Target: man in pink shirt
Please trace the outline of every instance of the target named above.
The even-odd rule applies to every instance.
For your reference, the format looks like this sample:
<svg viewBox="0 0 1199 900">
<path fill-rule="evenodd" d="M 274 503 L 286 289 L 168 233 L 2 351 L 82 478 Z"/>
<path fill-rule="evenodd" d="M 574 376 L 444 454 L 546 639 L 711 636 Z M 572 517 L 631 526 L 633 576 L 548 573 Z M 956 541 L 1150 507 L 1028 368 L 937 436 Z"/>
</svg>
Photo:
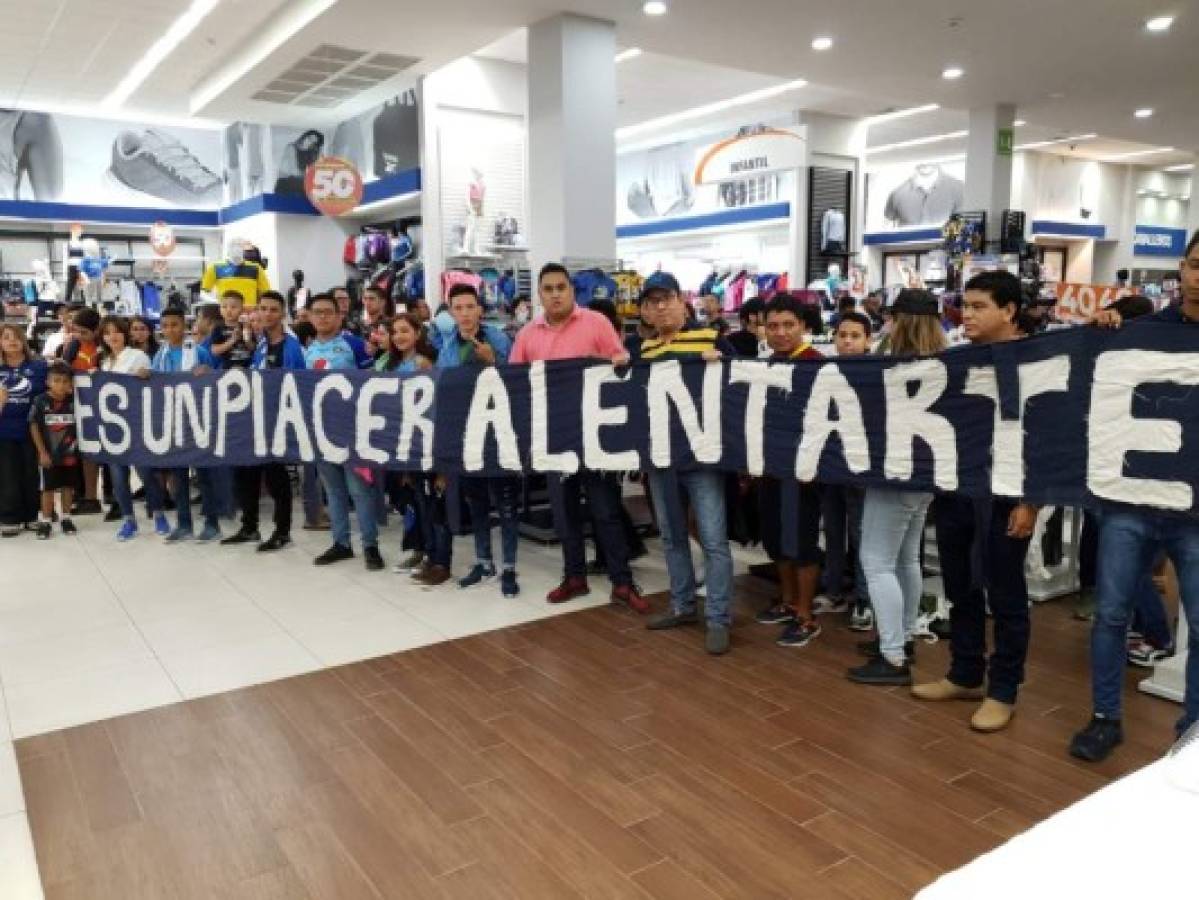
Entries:
<svg viewBox="0 0 1199 900">
<path fill-rule="evenodd" d="M 602 552 L 613 587 L 611 598 L 643 614 L 651 608 L 634 583 L 629 566 L 629 550 L 621 520 L 622 494 L 619 479 L 615 474 L 584 470 L 569 476 L 550 474 L 548 480 L 556 530 L 562 545 L 565 572 L 563 582 L 546 596 L 549 603 L 562 603 L 589 593 L 580 498 L 586 493 L 597 544 Z M 597 358 L 611 361 L 615 365 L 626 365 L 630 358 L 614 328 L 602 314 L 577 306 L 569 272 L 558 263 L 549 263 L 539 272 L 538 289 L 543 313 L 519 332 L 509 356 L 510 365 L 542 361 Z"/>
</svg>

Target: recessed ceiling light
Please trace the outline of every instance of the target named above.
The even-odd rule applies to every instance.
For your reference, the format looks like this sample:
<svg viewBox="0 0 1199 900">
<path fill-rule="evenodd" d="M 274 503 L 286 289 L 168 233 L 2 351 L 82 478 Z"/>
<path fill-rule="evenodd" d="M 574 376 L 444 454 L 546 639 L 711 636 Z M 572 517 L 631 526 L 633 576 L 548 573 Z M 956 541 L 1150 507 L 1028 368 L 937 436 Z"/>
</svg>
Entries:
<svg viewBox="0 0 1199 900">
<path fill-rule="evenodd" d="M 1018 145 L 1014 149 L 1018 151 L 1041 148 L 1066 143 L 1072 144 L 1095 139 L 1098 135 L 1094 133 L 1087 133 L 1056 139 L 1040 141 Z"/>
<path fill-rule="evenodd" d="M 1194 167 L 1194 163 L 1186 163 L 1166 167 L 1163 171 L 1173 172 L 1191 171 Z"/>
<path fill-rule="evenodd" d="M 615 55 L 615 62 L 618 64 L 635 58 L 641 55 L 643 51 L 638 47 L 631 47 Z"/>
<path fill-rule="evenodd" d="M 660 16 L 665 15 L 668 11 L 667 3 L 662 0 L 647 0 L 643 4 L 643 14 L 650 16 Z"/>
<path fill-rule="evenodd" d="M 1051 92 L 1047 95 L 1049 99 L 1054 100 L 1060 100 L 1065 98 L 1065 92 L 1056 91 L 1055 92 Z"/>
<path fill-rule="evenodd" d="M 831 37 L 821 36 L 814 39 L 811 44 L 813 50 L 822 51 L 830 49 L 833 45 L 833 41 Z"/>
<path fill-rule="evenodd" d="M 1141 108 L 1134 111 L 1134 116 L 1139 119 L 1145 119 L 1153 116 L 1154 112 L 1154 108 Z"/>
<path fill-rule="evenodd" d="M 960 78 L 964 73 L 963 69 L 955 66 L 944 69 L 942 73 L 942 78 L 948 80 L 955 80 Z"/>
<path fill-rule="evenodd" d="M 1174 20 L 1172 16 L 1159 16 L 1150 19 L 1145 22 L 1145 27 L 1148 31 L 1158 33 L 1168 31 Z"/>
<path fill-rule="evenodd" d="M 875 154 L 951 140 L 959 139 L 967 136 L 969 132 L 965 130 L 938 134 L 866 148 L 866 154 Z"/>
<path fill-rule="evenodd" d="M 1124 160 L 1149 155 L 1173 152 L 1175 148 L 1171 147 L 1154 148 L 1113 155 L 1108 157 L 1109 160 Z"/>
<path fill-rule="evenodd" d="M 1025 120 L 1021 119 L 1016 119 L 1013 124 L 1013 127 L 1022 127 L 1027 124 Z"/>
</svg>

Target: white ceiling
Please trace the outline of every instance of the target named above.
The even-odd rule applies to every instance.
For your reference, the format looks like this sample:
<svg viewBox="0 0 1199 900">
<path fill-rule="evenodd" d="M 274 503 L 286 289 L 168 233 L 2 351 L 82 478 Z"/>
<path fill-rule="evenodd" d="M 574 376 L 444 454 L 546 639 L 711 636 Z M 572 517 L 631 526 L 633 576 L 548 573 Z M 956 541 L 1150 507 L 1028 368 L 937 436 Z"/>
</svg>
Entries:
<svg viewBox="0 0 1199 900">
<path fill-rule="evenodd" d="M 1018 133 L 1018 142 L 1091 132 L 1129 143 L 1129 150 L 1168 145 L 1188 152 L 1199 148 L 1199 105 L 1193 100 L 1199 74 L 1199 4 L 1192 0 L 902 0 L 738 0 L 672 0 L 669 15 L 654 19 L 641 14 L 639 0 L 339 0 L 274 51 L 264 54 L 199 114 L 213 119 L 302 122 L 345 117 L 384 98 L 417 76 L 499 40 L 491 55 L 520 59 L 524 50 L 513 30 L 563 10 L 616 20 L 619 46 L 641 46 L 647 53 L 619 66 L 622 125 L 800 77 L 810 86 L 769 105 L 741 110 L 748 119 L 800 107 L 855 116 L 935 101 L 947 109 L 934 114 L 893 121 L 871 136 L 872 145 L 965 128 L 966 108 L 1013 102 L 1029 125 Z M 6 50 L 0 57 L 0 105 L 93 108 L 191 0 L 0 0 Z M 129 100 L 129 108 L 162 115 L 186 117 L 197 85 L 222 73 L 274 21 L 317 0 L 220 0 L 217 8 Z M 418 57 L 422 62 L 410 72 L 332 111 L 315 112 L 251 100 L 250 96 L 322 42 Z M 1166 12 L 1179 16 L 1169 34 L 1149 36 L 1141 26 L 1146 17 Z M 817 33 L 834 37 L 834 49 L 819 54 L 808 47 Z M 952 63 L 967 70 L 959 81 L 943 81 L 939 72 Z M 1157 109 L 1153 119 L 1136 120 L 1131 111 L 1146 104 Z M 1174 158 L 1164 156 L 1135 161 L 1165 165 Z M 948 142 L 934 148 L 951 155 L 960 148 Z"/>
</svg>

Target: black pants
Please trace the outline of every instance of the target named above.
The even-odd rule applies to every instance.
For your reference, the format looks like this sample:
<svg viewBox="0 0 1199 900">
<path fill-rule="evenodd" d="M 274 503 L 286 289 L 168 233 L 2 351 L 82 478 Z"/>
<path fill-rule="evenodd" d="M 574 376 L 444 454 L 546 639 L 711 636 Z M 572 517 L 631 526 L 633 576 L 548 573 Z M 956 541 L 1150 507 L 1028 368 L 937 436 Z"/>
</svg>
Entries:
<svg viewBox="0 0 1199 900">
<path fill-rule="evenodd" d="M 234 476 L 239 505 L 242 513 L 242 529 L 249 531 L 257 530 L 259 525 L 259 502 L 262 483 L 265 477 L 267 490 L 274 503 L 274 521 L 276 534 L 290 536 L 292 513 L 292 495 L 289 475 L 285 465 L 274 463 L 260 466 L 236 467 Z"/>
<path fill-rule="evenodd" d="M 974 503 L 970 499 L 957 496 L 938 496 L 934 502 L 937 539 L 946 594 L 952 605 L 950 621 L 952 660 L 948 680 L 964 687 L 981 687 L 986 681 L 988 697 L 1008 704 L 1014 703 L 1024 676 L 1030 633 L 1029 602 L 1024 567 L 1030 539 L 1017 540 L 1007 536 L 1008 519 L 1016 502 L 995 498 L 987 523 L 977 523 Z M 993 652 L 987 657 L 987 606 L 993 618 Z M 983 539 L 981 559 L 985 572 L 975 572 L 975 538 Z M 978 535 L 980 525 L 989 529 L 985 535 Z"/>
<path fill-rule="evenodd" d="M 0 439 L 0 525 L 5 526 L 21 525 L 37 521 L 40 506 L 39 479 L 36 450 L 29 438 L 13 440 Z"/>
<path fill-rule="evenodd" d="M 587 566 L 581 499 L 585 491 L 597 546 L 601 546 L 604 560 L 613 585 L 619 586 L 633 584 L 629 563 L 629 550 L 621 517 L 622 500 L 620 483 L 616 475 L 583 471 L 573 476 L 549 475 L 548 482 L 556 532 L 562 545 L 565 575 L 569 578 L 586 578 Z"/>
</svg>

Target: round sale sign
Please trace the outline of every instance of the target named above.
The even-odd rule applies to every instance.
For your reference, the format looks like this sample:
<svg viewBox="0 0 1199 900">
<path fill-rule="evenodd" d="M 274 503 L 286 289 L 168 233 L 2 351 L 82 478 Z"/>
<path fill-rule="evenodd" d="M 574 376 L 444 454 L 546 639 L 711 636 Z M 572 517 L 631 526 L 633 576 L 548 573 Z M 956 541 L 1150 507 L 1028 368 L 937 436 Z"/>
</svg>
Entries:
<svg viewBox="0 0 1199 900">
<path fill-rule="evenodd" d="M 170 255 L 176 249 L 177 243 L 171 225 L 163 221 L 157 221 L 151 225 L 149 233 L 149 242 L 154 253 L 159 256 L 165 257 Z"/>
<path fill-rule="evenodd" d="M 331 216 L 339 216 L 350 212 L 360 204 L 363 194 L 363 181 L 355 165 L 342 157 L 324 156 L 308 167 L 305 174 L 305 191 L 309 200 L 321 213 Z"/>
</svg>

